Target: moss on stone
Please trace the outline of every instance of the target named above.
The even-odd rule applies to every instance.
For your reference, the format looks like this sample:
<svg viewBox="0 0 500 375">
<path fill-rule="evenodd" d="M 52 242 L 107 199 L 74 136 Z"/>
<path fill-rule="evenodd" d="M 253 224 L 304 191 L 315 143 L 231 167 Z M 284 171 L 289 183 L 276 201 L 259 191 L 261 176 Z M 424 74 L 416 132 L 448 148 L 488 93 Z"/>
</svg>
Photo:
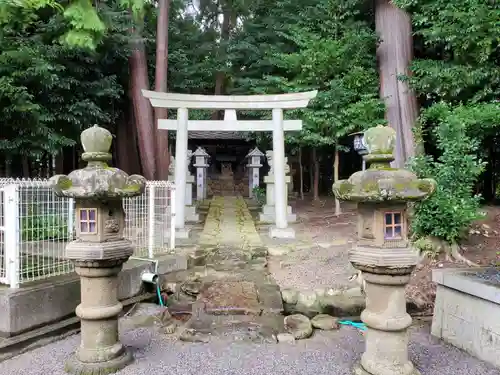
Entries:
<svg viewBox="0 0 500 375">
<path fill-rule="evenodd" d="M 334 186 L 334 190 L 337 190 L 339 194 L 343 196 L 348 194 L 352 192 L 354 188 L 354 185 L 350 183 L 346 180 L 342 181 L 340 181 L 335 184 Z"/>
<path fill-rule="evenodd" d="M 63 190 L 67 190 L 71 188 L 73 184 L 72 183 L 71 179 L 64 177 L 65 178 L 60 178 L 57 184 L 60 189 Z"/>
<path fill-rule="evenodd" d="M 126 192 L 132 192 L 130 193 L 136 192 L 140 192 L 142 185 L 137 183 L 133 184 L 131 184 L 127 186 L 122 190 Z"/>
</svg>

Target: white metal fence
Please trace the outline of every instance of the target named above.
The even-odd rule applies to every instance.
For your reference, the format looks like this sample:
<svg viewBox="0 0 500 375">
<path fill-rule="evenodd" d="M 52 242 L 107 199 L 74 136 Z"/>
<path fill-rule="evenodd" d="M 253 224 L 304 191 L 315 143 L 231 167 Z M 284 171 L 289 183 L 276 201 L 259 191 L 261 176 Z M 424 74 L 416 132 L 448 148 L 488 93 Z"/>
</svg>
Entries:
<svg viewBox="0 0 500 375">
<path fill-rule="evenodd" d="M 24 283 L 73 272 L 72 263 L 65 258 L 65 245 L 74 238 L 75 213 L 73 199 L 57 197 L 48 184 L 48 180 L 14 179 L 0 178 L 0 283 L 9 285 L 15 288 Z M 175 248 L 175 187 L 168 181 L 148 181 L 145 194 L 141 196 L 124 200 L 124 208 L 126 215 L 124 234 L 135 246 L 134 256 L 152 258 L 158 254 L 167 252 Z"/>
</svg>

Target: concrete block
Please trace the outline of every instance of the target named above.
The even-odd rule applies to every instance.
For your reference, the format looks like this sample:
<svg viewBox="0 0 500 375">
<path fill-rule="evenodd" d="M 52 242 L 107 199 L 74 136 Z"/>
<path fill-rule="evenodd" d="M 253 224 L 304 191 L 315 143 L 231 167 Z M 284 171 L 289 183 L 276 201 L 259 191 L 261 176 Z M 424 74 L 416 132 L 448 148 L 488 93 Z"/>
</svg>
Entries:
<svg viewBox="0 0 500 375">
<path fill-rule="evenodd" d="M 199 216 L 196 212 L 196 207 L 194 206 L 186 206 L 185 209 L 185 221 L 188 222 L 193 223 L 197 222 L 196 223 L 200 221 L 200 217 Z"/>
<path fill-rule="evenodd" d="M 190 229 L 185 227 L 183 228 L 176 228 L 175 233 L 176 239 L 189 239 L 190 233 Z"/>
<path fill-rule="evenodd" d="M 10 337 L 74 316 L 75 309 L 80 302 L 80 279 L 76 274 L 64 275 L 66 276 L 55 277 L 23 286 L 18 289 L 0 288 L 0 337 Z M 147 261 L 130 259 L 125 265 L 119 276 L 118 296 L 121 301 L 138 295 L 143 292 L 141 274 L 145 271 L 150 271 L 154 269 L 154 263 Z M 178 255 L 166 255 L 158 258 L 158 271 L 160 275 L 175 271 L 187 269 L 187 257 Z"/>
<path fill-rule="evenodd" d="M 275 208 L 274 206 L 264 205 L 262 209 L 262 211 L 259 215 L 259 221 L 263 223 L 274 223 L 275 221 Z M 287 206 L 287 221 L 290 223 L 295 223 L 297 220 L 296 214 L 294 214 L 293 215 L 291 206 Z"/>
<path fill-rule="evenodd" d="M 438 285 L 431 334 L 479 358 L 500 368 L 500 318 L 500 287 L 483 282 L 479 279 L 471 276 L 472 272 L 480 271 L 480 269 L 469 270 L 458 269 L 454 270 L 433 270 L 433 279 Z"/>
<path fill-rule="evenodd" d="M 295 237 L 295 233 L 294 229 L 289 227 L 284 229 L 275 227 L 271 227 L 270 229 L 269 227 L 269 237 L 271 238 L 290 239 L 294 239 Z"/>
</svg>

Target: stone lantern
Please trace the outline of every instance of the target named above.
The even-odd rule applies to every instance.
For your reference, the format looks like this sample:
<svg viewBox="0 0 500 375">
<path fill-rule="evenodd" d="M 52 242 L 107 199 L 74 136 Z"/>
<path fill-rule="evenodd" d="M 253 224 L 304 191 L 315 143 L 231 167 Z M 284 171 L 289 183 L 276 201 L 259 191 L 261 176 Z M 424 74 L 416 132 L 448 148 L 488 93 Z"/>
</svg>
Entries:
<svg viewBox="0 0 500 375">
<path fill-rule="evenodd" d="M 196 169 L 197 191 L 196 199 L 199 201 L 207 199 L 207 168 L 209 167 L 208 160 L 210 156 L 202 147 L 198 147 L 193 154 L 195 158 L 195 164 L 193 165 Z"/>
<path fill-rule="evenodd" d="M 118 300 L 118 275 L 123 265 L 133 253 L 133 247 L 130 241 L 123 237 L 125 218 L 122 202 L 123 198 L 135 197 L 144 193 L 146 179 L 138 175 L 129 176 L 119 169 L 108 166 L 106 162 L 112 159 L 110 152 L 112 136 L 109 131 L 96 125 L 82 132 L 81 141 L 84 151 L 81 159 L 89 163 L 85 168 L 73 171 L 68 176 L 56 175 L 50 179 L 51 185 L 58 196 L 74 198 L 76 205 L 76 240 L 69 243 L 66 247 L 66 257 L 74 262 L 76 273 L 80 276 L 81 286 L 81 302 L 76 309 L 76 314 L 81 320 L 81 343 L 75 354 L 66 364 L 67 372 L 75 374 L 88 374 L 99 375 L 109 374 L 120 370 L 132 361 L 132 356 L 118 340 L 118 316 L 124 307 Z"/>
<path fill-rule="evenodd" d="M 246 166 L 248 171 L 249 179 L 249 198 L 253 198 L 254 193 L 253 189 L 260 186 L 260 169 L 262 166 L 261 161 L 265 155 L 256 147 L 250 151 L 246 156 L 248 160 L 248 164 Z"/>
<path fill-rule="evenodd" d="M 364 137 L 364 132 L 357 132 L 350 135 L 354 135 L 353 146 L 354 150 L 361 156 L 362 156 L 366 155 L 367 151 L 365 142 Z M 362 165 L 362 170 L 366 170 L 366 163 L 364 159 L 363 158 Z"/>
<path fill-rule="evenodd" d="M 339 200 L 357 202 L 358 220 L 358 234 L 357 243 L 349 253 L 349 259 L 355 268 L 361 271 L 365 282 L 366 308 L 360 317 L 368 328 L 365 336 L 366 348 L 360 363 L 354 370 L 355 375 L 415 375 L 419 374 L 408 358 L 408 328 L 411 324 L 412 320 L 406 310 L 405 287 L 418 260 L 418 254 L 410 245 L 408 238 L 408 203 L 425 199 L 435 191 L 436 183 L 432 179 L 418 179 L 411 171 L 390 168 L 390 164 L 394 159 L 393 154 L 396 138 L 395 132 L 392 128 L 380 125 L 369 129 L 364 133 L 367 152 L 363 157 L 369 166 L 367 170 L 354 173 L 348 180 L 341 180 L 333 185 L 333 192 Z"/>
</svg>

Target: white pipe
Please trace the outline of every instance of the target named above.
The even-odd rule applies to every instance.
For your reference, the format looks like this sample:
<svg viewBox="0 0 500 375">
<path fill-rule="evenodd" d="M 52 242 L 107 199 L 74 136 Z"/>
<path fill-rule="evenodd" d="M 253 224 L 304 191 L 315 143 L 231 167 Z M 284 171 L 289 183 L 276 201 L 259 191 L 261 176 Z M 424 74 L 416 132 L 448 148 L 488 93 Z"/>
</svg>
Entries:
<svg viewBox="0 0 500 375">
<path fill-rule="evenodd" d="M 158 280 L 159 277 L 157 273 L 147 272 L 147 271 L 141 274 L 141 280 L 146 283 L 155 284 L 157 284 Z"/>
</svg>

